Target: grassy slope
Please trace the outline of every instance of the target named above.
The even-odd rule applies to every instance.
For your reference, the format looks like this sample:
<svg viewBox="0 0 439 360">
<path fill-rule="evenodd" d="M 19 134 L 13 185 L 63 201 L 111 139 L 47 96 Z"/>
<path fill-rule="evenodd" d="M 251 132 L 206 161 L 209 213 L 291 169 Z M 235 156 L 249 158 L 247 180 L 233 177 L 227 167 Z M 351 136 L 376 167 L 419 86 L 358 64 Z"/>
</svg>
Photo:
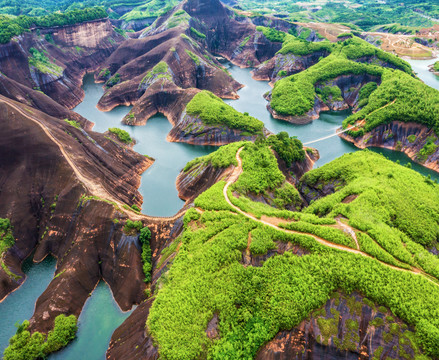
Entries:
<svg viewBox="0 0 439 360">
<path fill-rule="evenodd" d="M 288 329 L 296 325 L 312 311 L 324 304 L 334 290 L 341 289 L 347 292 L 358 290 L 374 301 L 387 306 L 398 316 L 418 328 L 418 340 L 431 353 L 438 353 L 439 299 L 439 287 L 422 276 L 390 268 L 372 259 L 322 246 L 308 235 L 292 235 L 268 227 L 232 211 L 221 193 L 225 183 L 220 182 L 201 195 L 195 205 L 205 210 L 202 215 L 193 210 L 187 213 L 179 251 L 169 272 L 163 278 L 147 322 L 148 329 L 158 343 L 161 356 L 174 359 L 192 359 L 207 356 L 213 358 L 252 358 L 260 346 L 270 339 L 281 329 Z M 419 174 L 388 161 L 379 155 L 365 151 L 345 156 L 306 175 L 302 184 L 317 187 L 334 179 L 340 180 L 337 192 L 314 202 L 304 213 L 291 213 L 291 217 L 301 220 L 309 228 L 320 219 L 314 214 L 323 216 L 321 223 L 331 223 L 334 216 L 341 213 L 374 240 L 362 239 L 362 249 L 390 263 L 398 263 L 390 253 L 394 245 L 401 250 L 399 257 L 418 267 L 424 266 L 434 273 L 439 269 L 437 257 L 428 255 L 422 245 L 430 244 L 438 233 L 438 186 L 427 181 Z M 249 235 L 251 240 L 250 248 L 253 253 L 264 253 L 275 246 L 274 240 L 289 241 L 308 249 L 312 254 L 299 257 L 288 253 L 270 258 L 260 267 L 244 267 L 241 263 L 242 253 L 248 245 Z M 215 313 L 219 314 L 220 339 L 208 340 L 205 331 L 208 323 Z M 342 204 L 344 197 L 353 193 L 360 194 L 351 204 Z M 380 234 L 385 234 L 381 239 L 389 252 L 377 245 Z M 401 255 L 402 251 L 412 252 L 416 256 Z M 314 225 L 324 232 L 326 225 Z M 425 257 L 431 260 L 428 266 L 423 263 Z M 270 175 L 262 172 L 261 176 Z"/>
<path fill-rule="evenodd" d="M 226 104 L 219 98 L 210 92 L 205 90 L 195 95 L 193 99 L 187 105 L 186 110 L 189 115 L 198 116 L 206 125 L 224 125 L 232 129 L 239 129 L 252 134 L 262 133 L 263 123 L 255 118 L 248 115 L 240 113 L 230 106 Z"/>
</svg>

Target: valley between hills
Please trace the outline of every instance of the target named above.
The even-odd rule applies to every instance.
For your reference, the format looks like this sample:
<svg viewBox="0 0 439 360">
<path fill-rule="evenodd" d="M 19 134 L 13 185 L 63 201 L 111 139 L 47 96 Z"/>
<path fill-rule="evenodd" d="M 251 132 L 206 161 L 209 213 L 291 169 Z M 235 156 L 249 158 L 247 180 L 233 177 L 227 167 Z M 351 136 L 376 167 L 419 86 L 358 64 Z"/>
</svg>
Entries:
<svg viewBox="0 0 439 360">
<path fill-rule="evenodd" d="M 206 0 L 83 3 L 79 6 L 46 0 L 39 5 L 30 0 L 8 6 L 0 2 L 0 200 L 0 345 L 4 360 L 59 359 L 419 359 L 439 359 L 439 73 L 436 4 L 407 5 L 398 25 L 382 23 L 381 10 L 394 7 L 393 0 L 372 7 L 368 1 L 296 4 Z M 346 20 L 345 8 L 353 10 L 352 21 Z"/>
</svg>

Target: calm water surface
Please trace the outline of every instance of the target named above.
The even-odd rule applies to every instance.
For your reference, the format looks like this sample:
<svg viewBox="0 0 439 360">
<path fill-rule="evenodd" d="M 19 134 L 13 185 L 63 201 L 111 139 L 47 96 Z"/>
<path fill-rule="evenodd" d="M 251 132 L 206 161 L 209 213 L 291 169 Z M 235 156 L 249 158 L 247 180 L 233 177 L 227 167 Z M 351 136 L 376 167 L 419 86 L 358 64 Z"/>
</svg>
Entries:
<svg viewBox="0 0 439 360">
<path fill-rule="evenodd" d="M 117 327 L 130 315 L 131 311 L 127 312 L 122 312 L 112 297 L 111 291 L 105 283 L 101 281 L 85 304 L 78 320 L 78 327 L 77 338 L 63 350 L 50 356 L 50 360 L 77 360 L 81 359 L 94 360 L 98 360 L 105 359 L 105 354 L 109 344 L 112 334 Z"/>
<path fill-rule="evenodd" d="M 46 259 L 37 265 L 29 258 L 23 264 L 22 269 L 26 275 L 26 279 L 22 286 L 8 296 L 0 305 L 0 357 L 4 350 L 8 345 L 8 339 L 16 333 L 15 323 L 19 322 L 21 324 L 25 319 L 30 319 L 33 314 L 36 301 L 48 286 L 54 275 L 56 260 L 52 257 L 46 257 Z"/>
<path fill-rule="evenodd" d="M 198 146 L 181 143 L 172 143 L 167 141 L 166 137 L 172 127 L 168 120 L 162 115 L 153 116 L 144 126 L 130 126 L 122 124 L 121 120 L 129 111 L 131 107 L 118 107 L 109 112 L 101 112 L 95 107 L 104 92 L 101 84 L 95 84 L 93 75 L 89 74 L 84 77 L 83 87 L 86 94 L 84 101 L 73 110 L 95 123 L 93 130 L 99 132 L 105 132 L 111 127 L 118 127 L 127 131 L 137 142 L 133 149 L 139 153 L 150 156 L 156 160 L 152 166 L 142 175 L 141 184 L 139 191 L 143 196 L 143 202 L 142 213 L 154 216 L 172 216 L 180 210 L 185 203 L 179 198 L 175 183 L 177 176 L 187 163 L 194 158 L 208 154 L 218 148 L 211 146 Z"/>
</svg>

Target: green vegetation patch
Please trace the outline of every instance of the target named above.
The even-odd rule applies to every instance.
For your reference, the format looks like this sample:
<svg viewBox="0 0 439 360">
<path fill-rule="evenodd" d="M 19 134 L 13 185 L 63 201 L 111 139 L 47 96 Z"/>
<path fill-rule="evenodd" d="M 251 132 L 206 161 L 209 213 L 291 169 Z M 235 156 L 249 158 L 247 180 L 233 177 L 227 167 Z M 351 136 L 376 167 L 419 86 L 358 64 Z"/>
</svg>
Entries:
<svg viewBox="0 0 439 360">
<path fill-rule="evenodd" d="M 329 101 L 342 101 L 343 99 L 342 95 L 341 90 L 338 86 L 334 85 L 336 86 L 325 86 L 322 88 L 317 87 L 315 91 L 316 91 L 316 94 L 320 97 L 322 101 L 326 103 Z"/>
<path fill-rule="evenodd" d="M 439 235 L 439 227 L 437 214 L 439 213 L 439 198 L 438 185 L 425 181 L 425 177 L 412 170 L 396 164 L 386 159 L 381 155 L 366 151 L 351 154 L 347 154 L 320 168 L 307 173 L 301 180 L 306 187 L 314 188 L 322 185 L 334 183 L 334 179 L 340 180 L 341 184 L 332 194 L 314 201 L 305 211 L 321 216 L 333 217 L 341 215 L 348 219 L 349 225 L 367 234 L 370 237 L 359 236 L 359 242 L 361 246 L 374 256 L 389 263 L 395 263 L 386 254 L 387 260 L 377 245 L 397 260 L 406 264 L 420 268 L 434 276 L 439 276 L 439 259 L 424 249 L 432 245 Z M 353 201 L 347 204 L 341 202 L 346 197 L 353 194 L 357 196 Z M 371 243 L 371 238 L 376 244 Z"/>
<path fill-rule="evenodd" d="M 301 141 L 294 137 L 290 137 L 287 132 L 280 132 L 279 134 L 268 137 L 267 142 L 272 148 L 278 154 L 281 159 L 283 159 L 288 167 L 294 162 L 301 161 L 305 159 L 305 152 L 303 149 L 303 145 Z"/>
<path fill-rule="evenodd" d="M 13 229 L 9 219 L 5 218 L 0 218 L 0 257 L 2 257 L 5 252 L 11 247 L 15 244 L 15 240 L 13 236 Z"/>
<path fill-rule="evenodd" d="M 418 156 L 422 161 L 424 161 L 429 157 L 427 156 L 433 155 L 436 151 L 438 147 L 438 145 L 436 145 L 436 143 L 438 139 L 434 136 L 431 136 L 427 138 L 427 140 L 422 149 L 420 149 Z"/>
<path fill-rule="evenodd" d="M 22 324 L 17 326 L 17 332 L 9 341 L 9 345 L 4 352 L 4 360 L 15 360 L 19 359 L 26 360 L 32 360 L 42 358 L 46 358 L 48 354 L 55 352 L 66 346 L 71 341 L 75 338 L 77 327 L 77 320 L 74 315 L 66 316 L 62 314 L 55 317 L 54 328 L 47 335 L 39 332 L 33 332 L 31 335 L 28 329 L 29 325 L 29 321 L 25 320 Z"/>
<path fill-rule="evenodd" d="M 108 131 L 113 134 L 117 136 L 118 139 L 122 142 L 126 144 L 129 144 L 133 142 L 133 139 L 132 139 L 127 131 L 117 128 L 109 128 Z"/>
<path fill-rule="evenodd" d="M 290 53 L 299 56 L 303 56 L 311 54 L 317 52 L 324 52 L 328 54 L 332 51 L 334 45 L 328 41 L 314 42 L 310 42 L 296 37 L 291 35 L 288 35 L 285 40 L 281 49 L 277 53 L 285 55 Z"/>
<path fill-rule="evenodd" d="M 366 124 L 358 131 L 349 132 L 354 136 L 362 135 L 380 125 L 389 123 L 393 121 L 415 122 L 423 124 L 439 133 L 439 119 L 437 115 L 439 111 L 439 91 L 428 86 L 422 82 L 403 72 L 384 69 L 382 77 L 382 83 L 376 90 L 371 93 L 366 106 L 356 113 L 345 119 L 342 126 L 345 128 L 359 120 L 364 120 Z"/>
<path fill-rule="evenodd" d="M 139 88 L 143 86 L 144 84 L 148 85 L 152 84 L 155 80 L 160 79 L 166 79 L 173 82 L 173 78 L 169 70 L 168 64 L 164 61 L 160 61 L 159 63 L 154 66 L 152 70 L 151 70 L 144 76 L 139 85 Z"/>
<path fill-rule="evenodd" d="M 242 159 L 243 172 L 237 181 L 232 185 L 232 189 L 242 194 L 247 194 L 252 193 L 257 195 L 265 193 L 268 190 L 273 190 L 283 184 L 285 177 L 279 169 L 278 166 L 277 161 L 270 148 L 264 145 L 256 145 L 251 143 L 247 143 L 243 151 L 241 151 L 240 155 Z"/>
<path fill-rule="evenodd" d="M 275 30 L 277 29 L 261 26 L 257 26 L 256 29 L 257 31 L 262 32 L 265 37 L 269 40 L 273 42 L 282 42 L 286 39 L 287 34 L 281 31 Z"/>
<path fill-rule="evenodd" d="M 151 232 L 148 227 L 143 227 L 140 231 L 139 238 L 140 244 L 141 242 L 142 250 L 141 257 L 143 265 L 143 270 L 145 277 L 144 281 L 147 283 L 152 281 L 152 277 L 152 251 L 150 246 Z"/>
<path fill-rule="evenodd" d="M 395 56 L 378 49 L 358 38 L 352 38 L 336 44 L 329 44 L 327 50 L 332 53 L 325 58 L 321 59 L 318 63 L 304 71 L 294 75 L 286 77 L 276 82 L 271 95 L 271 107 L 280 114 L 284 115 L 301 116 L 313 109 L 316 95 L 315 87 L 319 84 L 324 84 L 342 75 L 367 75 L 380 78 L 385 74 L 389 76 L 397 76 L 423 84 L 410 76 L 412 72 L 409 64 Z M 374 57 L 380 60 L 382 64 L 386 64 L 392 67 L 396 67 L 409 74 L 402 74 L 398 71 L 390 70 L 378 65 L 368 64 L 366 58 Z M 337 95 L 337 98 L 341 98 L 341 93 L 332 94 L 336 89 L 323 89 L 317 90 L 322 97 Z M 303 54 L 309 52 L 304 47 L 302 52 L 300 47 L 296 49 L 292 48 L 288 52 Z M 362 105 L 367 105 L 366 89 L 362 99 Z M 292 44 L 300 45 L 301 41 L 291 37 Z M 407 91 L 402 94 L 404 99 L 408 98 L 413 95 Z M 382 90 L 388 92 L 390 91 L 386 85 Z M 374 94 L 378 91 L 372 91 L 368 95 Z M 315 46 L 310 44 L 305 43 L 306 46 Z M 317 44 L 324 46 L 323 42 Z M 288 38 L 285 43 L 288 44 Z"/>
<path fill-rule="evenodd" d="M 184 169 L 184 172 L 187 172 L 195 166 L 200 164 L 207 165 L 211 165 L 215 168 L 226 168 L 232 165 L 237 166 L 236 153 L 240 147 L 241 147 L 247 142 L 241 141 L 243 142 L 236 142 L 226 145 L 222 146 L 216 151 L 202 157 L 196 158 L 187 163 Z"/>
<path fill-rule="evenodd" d="M 71 126 L 72 126 L 78 129 L 81 129 L 81 125 L 76 121 L 74 120 L 64 119 L 65 122 Z"/>
<path fill-rule="evenodd" d="M 200 58 L 192 52 L 190 50 L 186 49 L 185 51 L 188 55 L 194 62 L 196 65 L 200 65 L 201 61 L 200 63 Z"/>
<path fill-rule="evenodd" d="M 191 26 L 190 31 L 191 33 L 197 37 L 201 39 L 205 39 L 206 37 L 207 36 L 196 29 L 192 27 Z"/>
<path fill-rule="evenodd" d="M 415 266 L 438 278 L 439 260 L 424 248 L 436 239 L 439 233 L 438 214 L 439 194 L 437 185 L 427 183 L 421 175 L 387 160 L 383 156 L 367 151 L 363 151 L 344 156 L 322 167 L 307 173 L 301 180 L 301 188 L 327 186 L 338 182 L 337 189 L 331 194 L 314 200 L 303 212 L 291 212 L 286 227 L 300 228 L 305 234 L 292 234 L 256 221 L 236 212 L 227 202 L 223 193 L 225 182 L 221 181 L 196 198 L 195 204 L 202 212 L 188 211 L 184 220 L 184 230 L 179 239 L 179 250 L 164 281 L 158 289 L 147 322 L 147 329 L 157 343 L 161 358 L 196 359 L 200 358 L 229 359 L 253 358 L 261 346 L 273 338 L 278 331 L 296 326 L 313 311 L 322 307 L 337 289 L 347 293 L 360 292 L 373 302 L 391 308 L 394 314 L 418 329 L 419 335 L 415 338 L 431 355 L 438 351 L 439 305 L 439 286 L 425 276 L 405 270 L 408 265 Z M 266 141 L 255 144 L 246 143 L 240 154 L 243 162 L 243 172 L 234 186 L 246 191 L 260 192 L 282 183 L 282 174 L 277 172 L 276 159 Z M 347 219 L 348 224 L 368 236 L 359 241 L 362 250 L 370 254 L 372 258 L 330 248 L 319 243 L 311 234 L 317 234 L 332 242 L 353 246 L 352 239 L 337 227 L 329 227 L 340 214 Z M 254 256 L 275 249 L 279 242 L 289 242 L 308 250 L 308 255 L 297 256 L 289 252 L 270 257 L 259 267 L 243 266 L 243 254 L 249 250 Z M 348 334 L 337 346 L 351 350 L 358 339 L 358 322 L 351 321 L 346 323 Z M 215 313 L 219 316 L 218 330 L 220 335 L 214 342 L 208 338 L 205 329 Z M 262 206 L 272 208 L 242 195 L 237 200 L 245 199 L 247 208 Z M 334 324 L 320 322 L 325 332 L 325 342 L 334 331 Z M 351 203 L 342 203 L 343 199 L 352 194 L 358 195 Z M 359 310 L 348 301 L 353 314 Z M 230 186 L 228 197 L 232 200 Z M 398 330 L 393 326 L 390 332 Z"/>
<path fill-rule="evenodd" d="M 410 134 L 407 138 L 407 139 L 409 143 L 413 143 L 417 140 L 417 136 L 413 134 L 411 136 Z"/>
<path fill-rule="evenodd" d="M 30 66 L 35 68 L 40 72 L 46 74 L 51 74 L 58 77 L 62 75 L 63 71 L 63 68 L 50 61 L 50 59 L 46 56 L 47 52 L 43 51 L 39 51 L 32 47 L 29 50 L 32 56 L 28 60 Z"/>
<path fill-rule="evenodd" d="M 127 21 L 139 20 L 147 18 L 156 18 L 167 12 L 177 5 L 179 1 L 177 0 L 146 0 L 136 7 L 122 16 L 121 19 Z"/>
<path fill-rule="evenodd" d="M 232 129 L 239 129 L 252 134 L 258 134 L 262 132 L 264 126 L 262 122 L 247 114 L 243 114 L 237 111 L 232 107 L 226 104 L 219 98 L 210 92 L 205 90 L 196 94 L 192 100 L 188 104 L 186 108 L 187 114 L 199 117 L 206 125 L 224 125 Z"/>
<path fill-rule="evenodd" d="M 433 65 L 433 68 L 434 70 L 439 72 L 439 61 L 437 62 Z"/>
</svg>

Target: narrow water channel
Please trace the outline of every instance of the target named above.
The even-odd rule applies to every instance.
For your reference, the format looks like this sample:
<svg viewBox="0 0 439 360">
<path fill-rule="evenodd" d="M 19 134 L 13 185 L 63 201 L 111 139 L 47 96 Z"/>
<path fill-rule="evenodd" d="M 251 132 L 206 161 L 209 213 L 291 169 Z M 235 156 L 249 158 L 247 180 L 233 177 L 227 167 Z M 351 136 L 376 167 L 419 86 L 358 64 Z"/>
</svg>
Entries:
<svg viewBox="0 0 439 360">
<path fill-rule="evenodd" d="M 39 264 L 33 263 L 32 256 L 23 262 L 22 270 L 26 275 L 26 279 L 22 286 L 8 296 L 0 305 L 0 311 L 1 315 L 0 322 L 0 358 L 8 344 L 9 339 L 16 333 L 16 329 L 15 325 L 17 322 L 21 324 L 24 320 L 30 319 L 33 314 L 36 301 L 48 286 L 54 275 L 56 261 L 53 257 L 49 256 Z"/>
<path fill-rule="evenodd" d="M 112 297 L 111 291 L 107 284 L 101 281 L 93 292 L 91 297 L 86 302 L 78 320 L 78 330 L 76 339 L 63 350 L 49 356 L 49 360 L 77 360 L 81 359 L 94 360 L 98 360 L 105 359 L 105 354 L 114 330 L 131 314 L 132 310 L 128 312 L 122 312 Z"/>
<path fill-rule="evenodd" d="M 117 127 L 127 131 L 137 142 L 133 149 L 139 153 L 153 157 L 156 161 L 142 176 L 141 185 L 139 190 L 143 197 L 142 213 L 154 216 L 172 216 L 180 210 L 184 203 L 178 196 L 175 182 L 179 173 L 189 161 L 194 158 L 208 154 L 218 148 L 213 146 L 199 146 L 182 143 L 167 142 L 166 138 L 172 126 L 164 115 L 157 115 L 153 117 L 143 126 L 130 126 L 122 124 L 121 120 L 129 111 L 131 107 L 120 106 L 109 112 L 101 112 L 95 107 L 104 92 L 101 84 L 96 84 L 92 74 L 87 74 L 83 80 L 83 88 L 85 92 L 85 97 L 83 102 L 73 110 L 95 123 L 93 130 L 99 132 L 105 132 L 111 127 Z"/>
</svg>

